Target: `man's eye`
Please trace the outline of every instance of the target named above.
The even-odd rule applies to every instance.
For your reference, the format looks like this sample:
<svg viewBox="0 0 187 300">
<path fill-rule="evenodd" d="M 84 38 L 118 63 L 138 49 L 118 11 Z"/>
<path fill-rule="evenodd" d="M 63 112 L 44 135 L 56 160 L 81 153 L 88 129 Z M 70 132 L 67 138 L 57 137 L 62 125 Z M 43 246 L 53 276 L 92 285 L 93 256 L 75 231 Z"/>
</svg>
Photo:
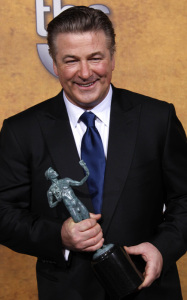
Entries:
<svg viewBox="0 0 187 300">
<path fill-rule="evenodd" d="M 99 57 L 95 57 L 90 60 L 96 61 L 100 61 L 102 59 Z"/>
<path fill-rule="evenodd" d="M 68 60 L 64 62 L 67 64 L 72 64 L 77 62 L 77 60 Z"/>
</svg>

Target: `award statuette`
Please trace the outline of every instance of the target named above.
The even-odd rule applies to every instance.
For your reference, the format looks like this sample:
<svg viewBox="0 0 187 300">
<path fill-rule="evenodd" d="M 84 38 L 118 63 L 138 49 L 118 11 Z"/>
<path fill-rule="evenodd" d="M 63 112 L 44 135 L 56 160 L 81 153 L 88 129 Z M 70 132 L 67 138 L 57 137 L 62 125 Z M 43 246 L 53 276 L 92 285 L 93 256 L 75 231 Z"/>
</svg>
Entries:
<svg viewBox="0 0 187 300">
<path fill-rule="evenodd" d="M 93 269 L 104 288 L 111 297 L 118 299 L 122 298 L 131 293 L 137 290 L 138 286 L 143 282 L 143 275 L 139 272 L 129 256 L 124 249 L 125 248 L 112 244 L 104 245 L 94 253 L 91 264 Z M 50 208 L 54 207 L 62 200 L 70 214 L 73 219 L 76 223 L 82 220 L 90 218 L 88 210 L 76 196 L 72 190 L 71 186 L 79 186 L 83 184 L 87 179 L 89 175 L 89 171 L 85 163 L 82 159 L 79 163 L 84 170 L 86 174 L 84 178 L 80 181 L 76 181 L 69 178 L 57 179 L 58 175 L 51 167 L 45 173 L 46 178 L 52 181 L 52 184 L 47 192 L 47 196 Z"/>
</svg>

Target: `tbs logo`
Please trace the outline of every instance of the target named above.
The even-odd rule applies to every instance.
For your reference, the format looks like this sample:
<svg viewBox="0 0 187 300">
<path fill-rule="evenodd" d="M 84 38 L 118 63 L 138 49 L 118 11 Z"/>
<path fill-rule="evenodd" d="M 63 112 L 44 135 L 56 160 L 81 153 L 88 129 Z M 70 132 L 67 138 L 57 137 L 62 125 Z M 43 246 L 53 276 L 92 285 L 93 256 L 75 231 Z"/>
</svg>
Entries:
<svg viewBox="0 0 187 300">
<path fill-rule="evenodd" d="M 46 14 L 52 11 L 53 13 L 53 17 L 55 17 L 63 11 L 69 8 L 75 6 L 73 5 L 62 5 L 62 1 L 60 0 L 53 0 L 53 4 L 52 7 L 44 5 L 44 0 L 36 0 L 36 26 L 37 34 L 42 37 L 46 37 L 47 36 L 47 32 L 45 28 L 46 20 Z M 49 54 L 48 51 L 48 45 L 45 43 L 38 43 L 37 46 L 37 51 L 40 59 L 45 68 L 53 75 L 56 76 L 54 73 L 53 68 L 53 64 L 52 59 Z M 110 14 L 110 11 L 108 7 L 104 5 L 98 4 L 92 4 L 94 5 L 90 5 L 90 7 L 101 10 L 102 11 L 107 14 Z"/>
</svg>

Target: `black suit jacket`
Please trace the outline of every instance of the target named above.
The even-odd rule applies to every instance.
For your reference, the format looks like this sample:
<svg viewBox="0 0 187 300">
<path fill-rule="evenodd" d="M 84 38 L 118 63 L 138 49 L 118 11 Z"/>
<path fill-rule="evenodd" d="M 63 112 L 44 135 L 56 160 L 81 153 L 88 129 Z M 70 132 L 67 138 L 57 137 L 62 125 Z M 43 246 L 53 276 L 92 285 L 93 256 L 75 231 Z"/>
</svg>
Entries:
<svg viewBox="0 0 187 300">
<path fill-rule="evenodd" d="M 111 111 L 109 141 L 106 169 L 101 223 L 106 243 L 110 242 L 122 245 L 134 245 L 147 241 L 153 243 L 162 253 L 164 261 L 164 266 L 161 278 L 150 287 L 127 298 L 141 300 L 160 299 L 177 300 L 182 299 L 175 261 L 186 252 L 187 230 L 187 146 L 184 130 L 175 114 L 173 105 L 124 90 L 113 88 L 113 95 Z M 39 294 L 41 300 L 55 299 L 98 300 L 109 299 L 107 295 L 91 270 L 90 263 L 91 254 L 79 253 L 71 253 L 69 261 L 65 262 L 62 252 L 60 231 L 63 221 L 69 217 L 68 212 L 62 202 L 54 209 L 49 208 L 46 193 L 51 183 L 46 180 L 44 173 L 51 165 L 59 174 L 60 178 L 67 177 L 80 181 L 84 176 L 83 171 L 79 164 L 79 159 L 64 103 L 62 92 L 57 96 L 33 107 L 5 121 L 1 132 L 0 145 L 0 243 L 7 246 L 16 251 L 38 257 L 37 271 Z M 91 213 L 93 209 L 86 184 L 73 190 Z M 163 215 L 163 208 L 164 203 L 167 208 Z"/>
</svg>

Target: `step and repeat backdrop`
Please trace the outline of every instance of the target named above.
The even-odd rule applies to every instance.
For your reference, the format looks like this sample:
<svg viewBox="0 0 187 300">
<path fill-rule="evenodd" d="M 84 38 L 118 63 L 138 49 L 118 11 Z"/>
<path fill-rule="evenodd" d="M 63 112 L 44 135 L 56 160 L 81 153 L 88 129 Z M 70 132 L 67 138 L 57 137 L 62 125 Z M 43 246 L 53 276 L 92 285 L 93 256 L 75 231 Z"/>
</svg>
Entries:
<svg viewBox="0 0 187 300">
<path fill-rule="evenodd" d="M 187 5 L 186 0 L 100 0 L 85 1 L 39 0 L 16 1 L 6 0 L 0 2 L 1 29 L 0 60 L 0 77 L 1 81 L 0 98 L 0 128 L 4 119 L 57 94 L 61 88 L 58 79 L 54 75 L 52 67 L 52 61 L 48 54 L 48 48 L 46 42 L 46 24 L 64 9 L 74 5 L 82 5 L 91 6 L 102 10 L 109 15 L 115 27 L 117 47 L 116 56 L 116 66 L 113 76 L 112 82 L 115 86 L 127 89 L 159 99 L 174 103 L 178 115 L 186 131 L 187 131 L 187 48 L 186 30 L 187 26 Z M 35 259 L 15 253 L 0 245 L 0 299 L 37 299 L 35 276 Z M 187 260 L 186 254 L 178 263 L 184 300 L 187 299 Z"/>
</svg>

